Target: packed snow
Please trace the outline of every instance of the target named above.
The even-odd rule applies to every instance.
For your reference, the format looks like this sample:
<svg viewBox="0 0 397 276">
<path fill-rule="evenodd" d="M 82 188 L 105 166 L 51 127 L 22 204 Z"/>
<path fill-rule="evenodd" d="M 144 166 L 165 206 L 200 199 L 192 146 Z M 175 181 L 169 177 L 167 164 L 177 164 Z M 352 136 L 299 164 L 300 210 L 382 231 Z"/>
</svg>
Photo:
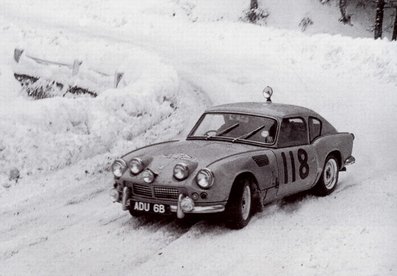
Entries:
<svg viewBox="0 0 397 276">
<path fill-rule="evenodd" d="M 397 127 L 394 117 L 397 112 L 397 53 L 397 44 L 386 39 L 374 41 L 366 30 L 366 18 L 353 26 L 344 26 L 338 22 L 338 13 L 334 0 L 324 5 L 314 0 L 286 1 L 259 1 L 270 14 L 261 25 L 251 25 L 240 20 L 249 1 L 152 0 L 148 1 L 55 1 L 1 0 L 0 8 L 0 169 L 0 275 L 123 275 L 127 274 L 146 275 L 264 275 L 396 275 L 397 227 L 397 146 L 395 142 Z M 181 221 L 174 218 L 132 217 L 107 197 L 113 181 L 108 167 L 114 159 L 135 148 L 164 140 L 183 139 L 201 112 L 209 105 L 242 101 L 263 101 L 261 90 L 268 84 L 276 91 L 272 101 L 306 106 L 319 112 L 340 131 L 354 132 L 355 137 L 353 153 L 358 162 L 340 175 L 340 184 L 334 193 L 322 199 L 307 194 L 271 204 L 253 218 L 247 227 L 239 231 L 230 231 L 218 220 L 197 218 Z M 36 70 L 25 61 L 17 65 L 13 59 L 14 48 L 23 49 L 31 56 L 67 63 L 77 59 L 83 61 L 80 75 L 74 79 L 55 67 L 39 67 L 35 73 L 88 86 L 97 92 L 99 96 L 58 96 L 37 100 L 28 97 L 13 76 L 17 70 Z M 119 88 L 112 88 L 112 82 L 92 71 L 107 73 L 124 72 Z M 298 23 L 306 16 L 314 21 L 303 33 Z"/>
</svg>

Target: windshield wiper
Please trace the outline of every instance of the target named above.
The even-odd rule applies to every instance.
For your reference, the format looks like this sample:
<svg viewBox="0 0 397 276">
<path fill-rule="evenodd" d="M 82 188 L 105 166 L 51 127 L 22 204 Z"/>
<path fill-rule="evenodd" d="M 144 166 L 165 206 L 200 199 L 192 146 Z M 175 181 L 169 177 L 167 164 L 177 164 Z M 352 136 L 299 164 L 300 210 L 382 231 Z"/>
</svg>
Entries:
<svg viewBox="0 0 397 276">
<path fill-rule="evenodd" d="M 216 133 L 216 134 L 212 136 L 207 134 L 205 138 L 207 140 L 211 138 L 220 136 L 227 133 L 228 132 L 235 128 L 239 126 L 239 123 L 236 123 L 232 125 L 218 133 Z"/>
<path fill-rule="evenodd" d="M 216 134 L 216 136 L 220 136 L 227 133 L 228 132 L 239 126 L 239 123 L 234 123 L 236 124 L 232 125 L 229 127 Z"/>
<path fill-rule="evenodd" d="M 250 137 L 255 134 L 266 126 L 266 124 L 263 125 L 243 135 L 233 139 L 232 142 L 235 142 L 239 140 L 245 140 L 249 138 Z"/>
</svg>

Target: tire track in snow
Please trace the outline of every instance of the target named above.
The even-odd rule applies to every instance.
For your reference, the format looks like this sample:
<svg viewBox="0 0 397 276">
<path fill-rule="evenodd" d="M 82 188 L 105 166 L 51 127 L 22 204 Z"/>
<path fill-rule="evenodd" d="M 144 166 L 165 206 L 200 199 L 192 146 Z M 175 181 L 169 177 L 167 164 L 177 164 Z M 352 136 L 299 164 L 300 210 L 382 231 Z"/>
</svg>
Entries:
<svg viewBox="0 0 397 276">
<path fill-rule="evenodd" d="M 54 202 L 58 201 L 63 202 L 63 198 L 67 197 L 69 199 L 63 204 L 67 206 L 72 205 L 78 207 L 90 201 L 96 201 L 99 196 L 103 195 L 106 188 L 102 187 L 93 189 L 85 183 L 80 183 L 65 191 L 66 195 L 62 196 L 60 191 L 57 191 L 52 187 L 47 191 L 49 184 L 44 184 L 45 187 L 38 187 L 47 190 L 45 195 L 36 195 L 32 197 L 28 197 L 26 201 L 19 199 L 18 212 L 21 214 L 16 225 L 13 216 L 13 208 L 2 213 L 2 217 L 11 222 L 4 228 L 0 230 L 10 239 L 18 239 L 20 226 L 30 227 L 34 227 L 39 224 L 43 209 L 48 208 L 44 202 Z M 146 145 L 163 139 L 158 135 L 168 129 L 179 128 L 177 135 L 182 134 L 185 129 L 192 126 L 191 121 L 196 119 L 192 114 L 197 113 L 197 116 L 210 102 L 202 90 L 191 82 L 181 79 L 181 85 L 183 99 L 178 99 L 178 105 L 174 112 L 165 117 L 161 117 L 159 121 L 154 122 L 150 127 L 137 134 L 132 140 L 144 139 Z M 57 182 L 57 176 L 64 174 L 69 174 L 65 171 L 70 171 L 68 167 L 52 172 L 45 173 L 37 176 L 34 181 L 39 182 Z M 15 244 L 23 244 L 17 245 L 17 249 L 8 250 L 7 252 L 15 252 L 8 255 L 12 257 L 22 250 L 26 245 L 39 244 L 35 242 L 35 239 L 20 240 Z M 73 167 L 77 168 L 83 164 L 87 164 L 96 158 L 95 157 L 78 162 Z M 73 225 L 67 224 L 62 224 L 62 226 L 51 231 L 65 231 Z M 56 179 L 52 181 L 42 181 L 49 175 Z M 29 177 L 19 183 L 20 186 L 25 185 L 30 179 Z M 70 179 L 73 183 L 73 173 L 65 179 Z M 158 230 L 164 226 L 159 223 Z M 109 221 L 117 221 L 120 216 L 114 220 L 113 218 Z M 31 210 L 30 206 L 35 206 L 35 210 Z M 62 185 L 62 182 L 68 181 L 59 181 L 58 185 Z M 104 177 L 102 177 L 99 182 L 103 181 Z M 78 178 L 82 178 L 81 174 Z M 84 186 L 84 189 L 79 188 Z M 174 238 L 177 239 L 178 235 Z"/>
<path fill-rule="evenodd" d="M 164 241 L 160 242 L 156 241 L 158 245 L 151 250 L 148 254 L 144 254 L 131 263 L 137 265 L 143 264 L 155 256 L 157 256 L 169 246 L 185 236 L 190 236 L 191 228 L 195 229 L 196 235 L 204 229 L 195 226 L 198 220 L 179 221 L 174 218 L 151 218 L 125 219 L 130 215 L 124 213 L 120 215 L 120 210 L 115 206 L 112 205 L 107 208 L 112 208 L 116 207 L 116 210 L 112 210 L 113 215 L 107 218 L 99 218 L 96 222 L 105 228 L 110 228 L 121 227 L 121 235 L 129 235 L 130 231 L 135 231 L 139 230 L 148 233 L 152 233 L 161 232 L 165 237 Z M 178 136 L 191 127 L 199 114 L 203 111 L 205 107 L 211 104 L 211 101 L 202 88 L 195 84 L 191 76 L 184 75 L 181 79 L 181 88 L 184 99 L 178 99 L 178 104 L 174 112 L 165 117 L 161 118 L 148 128 L 138 133 L 132 140 L 138 140 L 144 137 L 146 145 L 155 142 L 159 139 L 159 134 L 170 128 L 179 126 Z M 62 195 L 59 191 L 49 191 L 48 195 L 41 196 L 29 199 L 25 206 L 21 211 L 23 213 L 22 220 L 26 222 L 25 218 L 33 216 L 36 218 L 30 222 L 30 226 L 33 227 L 40 222 L 40 215 L 35 212 L 30 212 L 28 205 L 34 205 L 38 209 L 46 209 L 45 204 L 41 203 L 50 201 L 64 204 L 56 208 L 69 208 L 79 209 L 86 205 L 92 205 L 104 196 L 106 188 L 102 186 L 98 188 L 92 188 L 86 180 L 84 180 L 65 191 L 67 200 L 61 200 L 57 202 Z M 19 242 L 17 247 L 9 250 L 8 258 L 13 258 L 24 252 L 27 249 L 31 250 L 31 246 L 43 246 L 43 243 L 48 241 L 48 236 L 44 239 L 37 237 L 34 233 L 30 233 L 31 238 Z M 79 215 L 84 215 L 73 211 L 68 217 L 73 217 L 74 222 L 64 223 L 53 228 L 47 225 L 47 230 L 51 230 L 49 237 L 56 235 L 60 232 L 70 232 L 70 229 L 84 222 L 79 219 Z M 18 227 L 13 227 L 5 230 L 9 236 L 14 231 L 12 239 L 18 235 Z M 54 178 L 65 173 L 69 168 L 61 169 L 51 174 Z M 113 38 L 110 40 L 116 40 L 119 42 L 133 44 L 130 40 L 121 40 Z M 101 36 L 94 37 L 109 41 L 109 37 Z M 105 176 L 95 180 L 99 182 L 105 182 Z M 78 163 L 87 163 L 96 158 L 91 158 Z M 88 33 L 84 35 L 91 38 L 93 33 Z M 80 189 L 79 186 L 84 186 L 84 189 Z M 197 116 L 192 116 L 195 112 Z"/>
<path fill-rule="evenodd" d="M 3 225 L 0 229 L 3 239 L 7 239 L 7 244 L 1 242 L 0 251 L 5 252 L 1 258 L 5 263 L 5 271 L 15 262 L 37 251 L 45 249 L 47 258 L 52 258 L 54 254 L 63 254 L 60 248 L 50 249 L 58 236 L 73 236 L 78 228 L 79 235 L 89 237 L 90 233 L 81 230 L 85 228 L 94 229 L 106 237 L 106 232 L 117 232 L 122 239 L 127 239 L 131 232 L 137 231 L 150 235 L 149 239 L 156 245 L 147 254 L 143 254 L 132 263 L 137 265 L 146 261 L 189 231 L 195 222 L 189 223 L 177 221 L 173 218 L 164 218 L 159 221 L 152 218 L 130 218 L 128 213 L 123 213 L 117 205 L 110 204 L 106 194 L 111 185 L 110 173 L 102 174 L 96 173 L 87 175 L 84 171 L 85 166 L 90 170 L 99 167 L 106 172 L 107 160 L 102 154 L 57 171 L 22 179 L 17 187 L 12 187 L 9 192 L 16 193 L 26 184 L 33 181 L 31 185 L 43 190 L 43 193 L 22 199 L 2 213 Z M 178 101 L 178 105 L 173 113 L 154 124 L 143 132 L 134 137 L 132 141 L 142 139 L 148 144 L 162 140 L 160 134 L 171 128 L 178 128 L 177 135 L 182 134 L 192 119 L 197 119 L 193 114 L 198 115 L 209 103 L 199 88 L 194 86 L 189 81 L 181 80 L 182 97 Z M 19 215 L 16 221 L 13 214 L 17 205 Z M 104 211 L 104 215 L 98 215 L 98 206 Z M 71 252 L 76 252 L 77 248 L 73 248 Z M 103 200 L 107 201 L 103 205 Z M 41 234 L 45 232 L 45 237 Z"/>
</svg>

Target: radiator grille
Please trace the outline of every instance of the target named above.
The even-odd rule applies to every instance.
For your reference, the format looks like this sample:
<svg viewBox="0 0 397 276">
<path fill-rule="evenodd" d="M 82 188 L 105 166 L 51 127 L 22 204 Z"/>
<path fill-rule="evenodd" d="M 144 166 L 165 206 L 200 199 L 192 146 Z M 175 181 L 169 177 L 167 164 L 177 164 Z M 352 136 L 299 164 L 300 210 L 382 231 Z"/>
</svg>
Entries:
<svg viewBox="0 0 397 276">
<path fill-rule="evenodd" d="M 174 188 L 162 187 L 154 187 L 154 193 L 155 197 L 160 198 L 177 199 L 179 195 L 179 193 L 178 189 Z"/>
<path fill-rule="evenodd" d="M 134 195 L 149 197 L 153 197 L 163 199 L 178 199 L 178 197 L 180 193 L 178 189 L 177 188 L 169 187 L 164 187 L 154 186 L 152 192 L 152 187 L 147 185 L 134 183 L 133 185 L 131 182 L 132 186 L 132 191 Z"/>
<path fill-rule="evenodd" d="M 137 184 L 133 184 L 133 194 L 138 195 L 149 197 L 152 197 L 152 192 L 150 187 L 145 185 Z"/>
</svg>

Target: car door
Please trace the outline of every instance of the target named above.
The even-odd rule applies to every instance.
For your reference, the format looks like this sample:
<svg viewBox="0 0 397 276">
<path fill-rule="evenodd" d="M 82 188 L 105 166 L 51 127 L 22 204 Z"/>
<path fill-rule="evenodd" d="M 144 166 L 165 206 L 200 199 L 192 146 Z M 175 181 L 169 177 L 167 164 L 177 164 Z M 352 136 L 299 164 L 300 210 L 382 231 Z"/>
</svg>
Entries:
<svg viewBox="0 0 397 276">
<path fill-rule="evenodd" d="M 277 141 L 278 148 L 274 150 L 277 162 L 278 170 L 278 182 L 279 186 L 277 194 L 277 197 L 281 197 L 311 188 L 317 177 L 317 163 L 316 152 L 313 146 L 309 144 L 308 129 L 305 119 L 300 117 L 290 117 L 282 120 L 279 132 L 278 143 Z"/>
</svg>

